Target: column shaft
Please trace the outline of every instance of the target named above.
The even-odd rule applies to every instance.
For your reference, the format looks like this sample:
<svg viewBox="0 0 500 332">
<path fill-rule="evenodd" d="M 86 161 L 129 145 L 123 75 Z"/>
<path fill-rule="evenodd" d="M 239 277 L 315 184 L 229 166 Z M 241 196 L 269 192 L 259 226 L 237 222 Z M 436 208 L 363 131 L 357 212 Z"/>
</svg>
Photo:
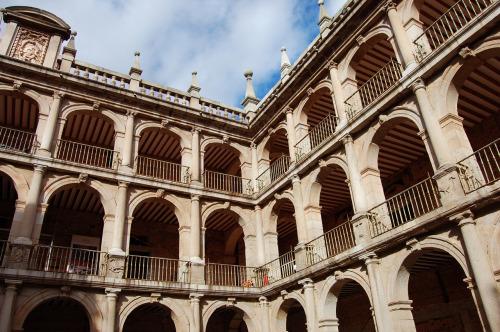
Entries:
<svg viewBox="0 0 500 332">
<path fill-rule="evenodd" d="M 117 203 L 114 223 L 115 223 L 112 248 L 109 253 L 118 254 L 124 254 L 123 247 L 123 239 L 125 224 L 126 215 L 128 187 L 128 183 L 124 182 L 119 182 L 117 197 Z"/>
<path fill-rule="evenodd" d="M 256 231 L 257 250 L 258 258 L 258 264 L 260 265 L 265 265 L 264 238 L 262 214 L 262 211 L 260 207 L 261 206 L 256 205 L 255 208 Z"/>
<path fill-rule="evenodd" d="M 7 286 L 5 291 L 3 303 L 2 308 L 0 315 L 0 332 L 11 332 L 12 315 L 17 295 L 17 288 L 20 286 L 22 282 L 17 280 L 4 280 Z"/>
<path fill-rule="evenodd" d="M 48 118 L 45 126 L 40 147 L 40 151 L 41 150 L 45 151 L 45 154 L 50 155 L 52 148 L 52 143 L 54 135 L 59 113 L 62 98 L 65 95 L 59 92 L 55 92 L 53 96 L 53 100 L 51 105 Z"/>
<path fill-rule="evenodd" d="M 416 65 L 415 57 L 412 52 L 413 48 L 403 26 L 401 18 L 398 13 L 394 4 L 392 1 L 389 1 L 386 8 L 391 27 L 395 38 L 396 43 L 401 54 L 402 58 L 403 65 L 405 69 L 412 63 Z"/>
<path fill-rule="evenodd" d="M 119 289 L 110 288 L 106 288 L 105 290 L 107 299 L 107 312 L 105 324 L 105 332 L 115 332 L 116 312 L 116 305 L 118 294 L 121 290 Z"/>
<path fill-rule="evenodd" d="M 200 147 L 199 136 L 200 130 L 195 128 L 193 128 L 192 133 L 192 163 L 191 167 L 192 177 L 192 181 L 196 182 L 200 182 Z"/>
<path fill-rule="evenodd" d="M 136 112 L 128 111 L 127 114 L 127 119 L 125 133 L 123 152 L 122 161 L 122 166 L 132 167 L 132 151 L 134 135 L 134 123 Z"/>
<path fill-rule="evenodd" d="M 201 229 L 200 200 L 200 196 L 196 195 L 192 195 L 191 198 L 191 256 L 191 260 L 197 261 L 201 261 Z"/>
<path fill-rule="evenodd" d="M 261 312 L 262 332 L 271 332 L 270 324 L 269 303 L 266 297 L 262 296 L 258 298 L 260 303 L 259 303 L 261 310 Z"/>
<path fill-rule="evenodd" d="M 337 65 L 335 62 L 331 61 L 328 65 L 328 69 L 329 69 L 333 92 L 333 97 L 335 105 L 335 110 L 340 122 L 346 122 L 347 120 L 345 108 L 345 99 L 343 91 L 339 77 Z"/>
<path fill-rule="evenodd" d="M 354 209 L 355 213 L 361 212 L 366 210 L 366 202 L 365 195 L 360 173 L 357 164 L 357 160 L 354 148 L 353 140 L 351 136 L 348 135 L 343 139 L 348 167 L 349 177 L 353 197 Z"/>
<path fill-rule="evenodd" d="M 293 109 L 289 107 L 285 109 L 285 110 L 287 126 L 288 142 L 290 158 L 291 158 L 291 162 L 295 162 L 296 160 L 295 152 L 296 138 L 295 131 L 295 127 L 293 119 Z"/>
<path fill-rule="evenodd" d="M 298 176 L 294 176 L 292 179 L 293 194 L 295 202 L 294 206 L 295 208 L 295 216 L 297 228 L 297 232 L 298 240 L 299 244 L 304 243 L 308 241 L 308 235 L 305 216 L 303 205 L 302 193 L 301 188 L 300 179 Z"/>
<path fill-rule="evenodd" d="M 307 331 L 312 332 L 317 331 L 316 316 L 315 306 L 314 291 L 314 284 L 312 280 L 308 278 L 298 281 L 303 287 L 304 294 L 306 307 L 305 309 L 307 320 Z"/>
<path fill-rule="evenodd" d="M 192 329 L 193 332 L 200 332 L 201 330 L 201 315 L 200 300 L 202 296 L 201 294 L 190 294 L 190 300 L 194 325 Z"/>
<path fill-rule="evenodd" d="M 253 141 L 251 144 L 251 148 L 252 176 L 252 180 L 254 184 L 254 191 L 257 192 L 259 191 L 259 184 L 257 183 L 257 179 L 259 175 L 258 172 L 258 161 L 257 150 L 257 146 Z"/>
</svg>

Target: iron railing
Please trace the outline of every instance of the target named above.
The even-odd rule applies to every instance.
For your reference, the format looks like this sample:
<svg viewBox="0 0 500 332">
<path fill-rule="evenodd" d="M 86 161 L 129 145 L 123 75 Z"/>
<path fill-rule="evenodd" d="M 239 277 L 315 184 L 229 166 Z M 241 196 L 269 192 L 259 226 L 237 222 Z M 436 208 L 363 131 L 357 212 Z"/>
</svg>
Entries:
<svg viewBox="0 0 500 332">
<path fill-rule="evenodd" d="M 338 123 L 338 118 L 335 116 L 330 114 L 326 117 L 311 130 L 309 131 L 307 135 L 300 140 L 295 146 L 296 159 L 299 160 L 308 154 L 321 144 L 334 135 L 336 127 Z"/>
<path fill-rule="evenodd" d="M 218 190 L 228 192 L 234 194 L 253 195 L 252 180 L 239 177 L 222 173 L 205 170 L 203 174 L 203 183 L 205 188 Z"/>
<path fill-rule="evenodd" d="M 86 165 L 109 169 L 116 169 L 119 163 L 118 156 L 118 152 L 108 149 L 85 144 L 76 142 L 58 139 L 57 143 L 56 158 L 59 159 Z"/>
<path fill-rule="evenodd" d="M 419 61 L 421 61 L 453 36 L 457 32 L 470 22 L 488 7 L 494 3 L 494 0 L 461 0 L 457 2 L 432 24 L 418 37 L 413 42 L 417 56 Z"/>
<path fill-rule="evenodd" d="M 387 200 L 368 211 L 371 235 L 374 237 L 428 213 L 442 206 L 439 197 L 438 188 L 434 180 L 430 177 L 424 180 Z"/>
<path fill-rule="evenodd" d="M 45 245 L 35 245 L 31 254 L 28 267 L 30 270 L 56 272 L 64 273 L 85 275 L 104 276 L 106 272 L 107 260 L 107 254 L 104 252 L 93 250 L 82 249 Z"/>
<path fill-rule="evenodd" d="M 307 266 L 310 266 L 337 255 L 355 246 L 355 238 L 352 224 L 348 221 L 334 228 L 306 244 L 306 262 Z"/>
<path fill-rule="evenodd" d="M 277 159 L 274 163 L 261 174 L 256 178 L 257 182 L 258 190 L 260 191 L 262 190 L 279 179 L 289 170 L 291 163 L 291 157 L 284 155 Z"/>
<path fill-rule="evenodd" d="M 257 275 L 258 285 L 265 286 L 272 283 L 296 273 L 297 269 L 296 268 L 295 254 L 293 250 L 281 256 L 274 260 L 265 264 L 257 269 Z"/>
<path fill-rule="evenodd" d="M 0 149 L 12 150 L 28 154 L 32 154 L 35 152 L 37 144 L 36 138 L 36 134 L 32 133 L 4 127 L 0 127 Z"/>
<path fill-rule="evenodd" d="M 372 103 L 381 95 L 388 90 L 398 82 L 402 76 L 402 67 L 396 60 L 391 59 L 386 65 L 360 87 L 350 96 L 345 101 L 347 117 L 350 122 L 355 116 Z"/>
<path fill-rule="evenodd" d="M 126 259 L 125 274 L 125 278 L 132 279 L 155 281 L 190 283 L 190 274 L 191 270 L 190 266 L 190 262 L 173 259 L 132 255 L 128 255 Z"/>
<path fill-rule="evenodd" d="M 7 264 L 7 254 L 9 247 L 9 242 L 6 240 L 0 240 L 0 267 L 5 267 Z"/>
<path fill-rule="evenodd" d="M 492 183 L 500 179 L 500 138 L 478 150 L 466 158 L 458 162 L 460 179 L 465 192 L 469 193 Z"/>
<path fill-rule="evenodd" d="M 190 183 L 190 178 L 189 167 L 178 164 L 160 160 L 150 158 L 141 156 L 137 156 L 135 160 L 134 168 L 135 174 L 142 175 L 159 179 L 177 182 L 182 183 Z"/>
<path fill-rule="evenodd" d="M 257 268 L 235 265 L 212 263 L 208 263 L 205 267 L 205 276 L 206 284 L 211 285 L 225 286 L 248 287 L 256 287 L 255 281 L 256 273 Z"/>
</svg>

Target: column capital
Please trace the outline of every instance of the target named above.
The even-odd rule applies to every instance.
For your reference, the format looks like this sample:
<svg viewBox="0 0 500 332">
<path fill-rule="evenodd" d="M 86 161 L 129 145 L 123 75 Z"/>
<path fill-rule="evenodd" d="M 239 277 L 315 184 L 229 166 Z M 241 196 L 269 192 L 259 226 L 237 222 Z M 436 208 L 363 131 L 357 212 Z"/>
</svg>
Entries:
<svg viewBox="0 0 500 332">
<path fill-rule="evenodd" d="M 15 291 L 22 285 L 22 281 L 21 280 L 17 280 L 7 279 L 5 281 L 6 287 L 7 285 L 6 289 L 11 291 Z"/>
<path fill-rule="evenodd" d="M 258 300 L 259 300 L 259 303 L 261 307 L 269 306 L 269 302 L 267 298 L 268 297 L 262 296 L 260 296 Z"/>
<path fill-rule="evenodd" d="M 471 210 L 467 210 L 462 212 L 451 217 L 450 216 L 450 221 L 457 223 L 459 227 L 462 227 L 468 224 L 472 224 L 473 225 L 476 223 L 474 219 L 474 215 Z"/>
<path fill-rule="evenodd" d="M 192 303 L 198 303 L 200 302 L 202 297 L 203 297 L 203 294 L 195 293 L 191 293 L 189 296 L 191 304 Z"/>
<path fill-rule="evenodd" d="M 293 108 L 289 106 L 287 107 L 283 110 L 283 114 L 287 115 L 288 114 L 293 114 Z"/>
<path fill-rule="evenodd" d="M 47 168 L 47 166 L 45 165 L 36 164 L 32 167 L 34 168 L 34 172 L 35 172 L 39 173 L 44 174 Z"/>
<path fill-rule="evenodd" d="M 256 149 L 257 148 L 257 144 L 256 143 L 252 141 L 250 145 L 251 149 Z"/>
<path fill-rule="evenodd" d="M 425 83 L 422 78 L 419 77 L 410 84 L 410 86 L 414 92 L 417 90 L 421 89 L 425 89 L 426 88 Z"/>
<path fill-rule="evenodd" d="M 53 95 L 53 99 L 57 99 L 61 100 L 66 94 L 64 92 L 60 91 L 54 91 Z"/>
<path fill-rule="evenodd" d="M 303 289 L 309 289 L 314 288 L 314 284 L 313 280 L 309 278 L 304 278 L 306 279 L 299 280 L 298 283 L 300 285 L 302 285 Z"/>
<path fill-rule="evenodd" d="M 382 7 L 384 11 L 388 12 L 392 9 L 396 9 L 396 7 L 393 1 L 392 0 L 388 0 L 383 6 L 384 7 Z"/>
<path fill-rule="evenodd" d="M 118 184 L 119 188 L 128 188 L 128 187 L 130 183 L 131 182 L 123 181 L 118 181 Z"/>
<path fill-rule="evenodd" d="M 201 131 L 202 130 L 196 127 L 192 127 L 191 133 L 192 131 L 193 135 L 195 134 L 199 134 Z"/>
<path fill-rule="evenodd" d="M 365 263 L 365 265 L 376 264 L 380 264 L 380 263 L 379 259 L 375 253 L 371 252 L 367 253 L 366 253 L 360 256 L 359 255 L 359 259 L 364 261 Z"/>
<path fill-rule="evenodd" d="M 261 205 L 255 205 L 254 210 L 256 211 L 260 211 L 263 209 L 259 206 Z"/>
<path fill-rule="evenodd" d="M 343 144 L 346 145 L 350 143 L 353 143 L 353 139 L 351 135 L 347 134 L 348 135 L 345 135 L 342 139 Z"/>
<path fill-rule="evenodd" d="M 199 201 L 200 199 L 200 195 L 196 194 L 190 194 L 190 197 L 192 201 Z"/>
<path fill-rule="evenodd" d="M 110 298 L 116 298 L 121 291 L 121 289 L 117 288 L 106 288 L 105 291 L 107 297 Z"/>
<path fill-rule="evenodd" d="M 338 64 L 332 60 L 330 62 L 329 60 L 326 66 L 327 69 L 330 70 L 334 69 L 338 69 Z"/>
<path fill-rule="evenodd" d="M 126 114 L 128 117 L 132 117 L 132 118 L 136 116 L 137 115 L 137 111 L 127 110 Z"/>
<path fill-rule="evenodd" d="M 296 174 L 292 176 L 292 184 L 297 183 L 301 184 L 300 183 L 300 181 L 301 181 L 299 176 Z"/>
</svg>

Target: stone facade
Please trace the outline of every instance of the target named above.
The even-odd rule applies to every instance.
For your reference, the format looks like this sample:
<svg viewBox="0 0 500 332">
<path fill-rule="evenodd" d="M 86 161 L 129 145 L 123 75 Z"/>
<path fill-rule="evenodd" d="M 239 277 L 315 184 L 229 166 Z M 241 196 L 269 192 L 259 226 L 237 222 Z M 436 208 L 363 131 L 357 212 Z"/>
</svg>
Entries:
<svg viewBox="0 0 500 332">
<path fill-rule="evenodd" d="M 500 331 L 500 210 L 499 206 L 500 40 L 498 1 L 393 1 L 350 0 L 333 19 L 320 2 L 319 35 L 293 66 L 282 48 L 282 78 L 262 101 L 254 95 L 251 70 L 246 72 L 247 88 L 242 110 L 201 97 L 195 71 L 187 92 L 142 80 L 138 51 L 128 76 L 76 60 L 76 35 L 63 20 L 45 11 L 27 7 L 9 7 L 2 12 L 7 25 L 0 42 L 0 173 L 1 177 L 0 254 L 0 331 L 68 330 L 103 331 L 299 331 Z"/>
</svg>

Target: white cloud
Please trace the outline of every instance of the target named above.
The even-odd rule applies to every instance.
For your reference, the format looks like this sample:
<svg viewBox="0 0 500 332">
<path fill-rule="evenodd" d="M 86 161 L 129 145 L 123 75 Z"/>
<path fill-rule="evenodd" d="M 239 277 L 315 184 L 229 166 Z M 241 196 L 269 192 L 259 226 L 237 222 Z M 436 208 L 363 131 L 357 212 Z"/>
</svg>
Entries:
<svg viewBox="0 0 500 332">
<path fill-rule="evenodd" d="M 143 70 L 142 78 L 186 91 L 190 84 L 192 69 L 198 70 L 198 81 L 201 88 L 201 95 L 227 104 L 238 105 L 244 94 L 245 86 L 244 69 L 251 68 L 254 72 L 254 83 L 259 98 L 268 91 L 262 91 L 261 86 L 273 86 L 272 75 L 280 71 L 280 47 L 285 45 L 292 63 L 303 51 L 319 31 L 317 24 L 319 10 L 315 0 L 308 1 L 300 0 L 194 0 L 190 1 L 158 0 L 135 1 L 129 0 L 83 0 L 70 2 L 62 0 L 23 0 L 4 0 L 1 6 L 26 5 L 40 8 L 56 14 L 78 32 L 76 39 L 77 59 L 117 71 L 127 73 L 133 62 L 133 51 L 141 51 L 140 63 Z M 326 7 L 330 15 L 335 14 L 344 1 L 326 0 Z"/>
</svg>

